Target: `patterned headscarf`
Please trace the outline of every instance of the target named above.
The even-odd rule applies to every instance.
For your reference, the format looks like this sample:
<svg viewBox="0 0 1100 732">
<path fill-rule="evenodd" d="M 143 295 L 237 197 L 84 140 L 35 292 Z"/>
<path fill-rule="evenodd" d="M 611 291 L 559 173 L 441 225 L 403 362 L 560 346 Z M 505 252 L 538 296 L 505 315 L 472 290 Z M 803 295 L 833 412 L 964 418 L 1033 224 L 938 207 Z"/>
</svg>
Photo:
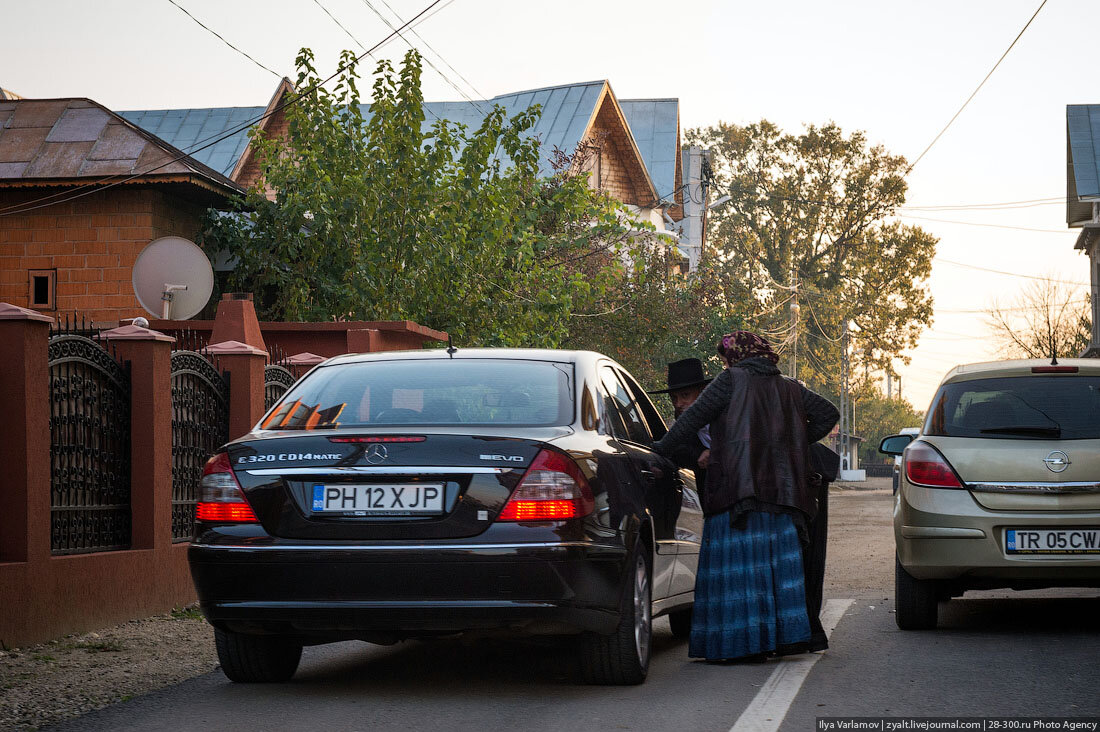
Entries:
<svg viewBox="0 0 1100 732">
<path fill-rule="evenodd" d="M 766 339 L 750 331 L 735 331 L 724 336 L 717 346 L 717 352 L 731 365 L 748 358 L 761 357 L 778 364 L 779 357 Z"/>
</svg>

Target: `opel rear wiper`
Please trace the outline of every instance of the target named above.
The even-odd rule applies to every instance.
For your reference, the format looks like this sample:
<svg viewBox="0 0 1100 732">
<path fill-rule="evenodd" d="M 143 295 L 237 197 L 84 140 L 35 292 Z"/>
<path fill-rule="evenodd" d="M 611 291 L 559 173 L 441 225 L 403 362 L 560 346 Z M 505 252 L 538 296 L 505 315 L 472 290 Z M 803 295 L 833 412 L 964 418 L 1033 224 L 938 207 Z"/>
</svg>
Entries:
<svg viewBox="0 0 1100 732">
<path fill-rule="evenodd" d="M 1053 426 L 1006 426 L 982 429 L 981 428 L 980 433 L 1033 435 L 1057 437 L 1061 435 L 1061 428 Z"/>
</svg>

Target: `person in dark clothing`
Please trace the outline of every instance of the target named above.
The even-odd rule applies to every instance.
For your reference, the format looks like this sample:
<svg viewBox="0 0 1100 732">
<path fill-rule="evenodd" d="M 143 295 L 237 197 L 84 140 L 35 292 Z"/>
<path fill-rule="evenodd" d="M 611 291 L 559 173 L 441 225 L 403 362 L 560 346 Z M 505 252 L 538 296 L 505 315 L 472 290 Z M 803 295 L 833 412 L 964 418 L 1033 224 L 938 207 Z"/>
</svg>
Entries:
<svg viewBox="0 0 1100 732">
<path fill-rule="evenodd" d="M 730 367 L 714 379 L 653 449 L 667 457 L 704 425 L 711 424 L 711 449 L 706 486 L 702 498 L 705 522 L 697 576 L 689 656 L 717 660 L 759 660 L 771 653 L 802 652 L 812 639 L 806 600 L 802 546 L 807 542 L 811 521 L 817 513 L 817 497 L 810 486 L 810 444 L 828 434 L 839 413 L 830 402 L 778 372 L 778 357 L 764 338 L 745 330 L 725 335 L 717 349 Z"/>
<path fill-rule="evenodd" d="M 692 405 L 712 379 L 706 377 L 702 362 L 696 358 L 687 358 L 668 364 L 667 388 L 648 392 L 652 394 L 668 394 L 674 408 L 675 419 L 679 419 L 684 412 Z M 706 465 L 709 458 L 710 435 L 709 424 L 700 429 L 686 441 L 673 449 L 670 458 L 678 467 L 692 469 L 696 477 L 697 488 L 701 490 L 705 483 Z"/>
<path fill-rule="evenodd" d="M 828 498 L 829 484 L 836 478 L 840 460 L 837 454 L 819 441 L 810 445 L 811 475 L 811 486 L 816 493 L 818 512 L 808 525 L 808 541 L 803 548 L 803 560 L 807 609 L 811 632 L 811 636 L 806 650 L 813 651 L 828 649 L 828 639 L 820 619 L 820 614 L 823 602 L 823 583 L 825 570 L 828 524 Z"/>
</svg>

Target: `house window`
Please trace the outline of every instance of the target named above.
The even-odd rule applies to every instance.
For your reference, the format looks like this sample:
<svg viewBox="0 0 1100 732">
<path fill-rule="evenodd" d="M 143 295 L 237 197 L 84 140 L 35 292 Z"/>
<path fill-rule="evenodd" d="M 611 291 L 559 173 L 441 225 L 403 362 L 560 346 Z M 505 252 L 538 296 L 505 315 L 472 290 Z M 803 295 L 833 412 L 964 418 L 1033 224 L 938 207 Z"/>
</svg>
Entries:
<svg viewBox="0 0 1100 732">
<path fill-rule="evenodd" d="M 56 309 L 56 270 L 30 270 L 29 275 L 30 303 L 31 308 L 51 310 Z"/>
</svg>

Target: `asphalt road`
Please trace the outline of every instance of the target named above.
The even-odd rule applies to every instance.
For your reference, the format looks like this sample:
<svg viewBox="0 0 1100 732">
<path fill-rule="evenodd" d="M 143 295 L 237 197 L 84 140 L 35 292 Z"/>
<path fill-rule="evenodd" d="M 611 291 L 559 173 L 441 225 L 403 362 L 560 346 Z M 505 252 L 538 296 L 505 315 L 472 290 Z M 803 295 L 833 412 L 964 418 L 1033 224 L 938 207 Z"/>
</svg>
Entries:
<svg viewBox="0 0 1100 732">
<path fill-rule="evenodd" d="M 649 680 L 642 687 L 591 687 L 575 684 L 571 652 L 560 645 L 481 640 L 474 642 L 450 640 L 379 647 L 353 642 L 306 649 L 300 670 L 290 683 L 264 686 L 231 684 L 218 671 L 65 723 L 61 730 L 276 730 L 280 729 L 527 730 L 718 730 L 757 729 L 809 730 L 820 716 L 1100 716 L 1100 597 L 1089 591 L 975 593 L 941 608 L 941 629 L 929 632 L 900 632 L 894 624 L 891 587 L 892 547 L 889 492 L 847 492 L 833 496 L 828 592 L 840 614 L 829 652 L 755 665 L 712 666 L 686 658 L 686 643 L 672 637 L 664 620 L 658 620 Z"/>
</svg>

